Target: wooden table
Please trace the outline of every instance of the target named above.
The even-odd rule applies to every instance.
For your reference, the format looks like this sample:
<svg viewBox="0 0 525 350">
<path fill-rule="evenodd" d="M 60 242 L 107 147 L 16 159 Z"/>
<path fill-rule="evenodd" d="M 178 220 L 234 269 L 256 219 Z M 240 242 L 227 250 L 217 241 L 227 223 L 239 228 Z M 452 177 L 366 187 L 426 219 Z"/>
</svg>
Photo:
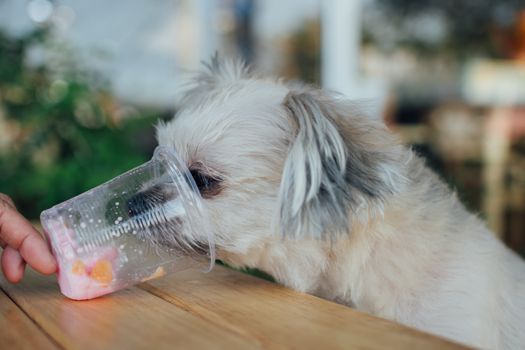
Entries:
<svg viewBox="0 0 525 350">
<path fill-rule="evenodd" d="M 21 284 L 13 286 L 0 277 L 0 345 L 0 349 L 188 349 L 251 349 L 255 348 L 300 349 L 465 349 L 460 346 L 439 338 L 308 295 L 293 291 L 269 282 L 217 265 L 212 272 L 206 274 L 197 270 L 188 270 L 90 301 L 71 301 L 61 295 L 54 277 L 43 277 L 30 270 Z"/>
</svg>

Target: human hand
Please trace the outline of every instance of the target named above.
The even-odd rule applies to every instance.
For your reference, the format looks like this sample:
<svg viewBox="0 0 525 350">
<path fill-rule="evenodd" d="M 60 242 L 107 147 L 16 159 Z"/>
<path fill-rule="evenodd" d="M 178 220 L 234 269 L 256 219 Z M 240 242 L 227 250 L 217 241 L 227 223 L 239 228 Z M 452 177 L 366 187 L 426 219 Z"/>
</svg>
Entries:
<svg viewBox="0 0 525 350">
<path fill-rule="evenodd" d="M 15 283 L 19 282 L 23 276 L 26 264 L 28 264 L 37 271 L 44 274 L 51 274 L 55 272 L 57 268 L 56 262 L 42 236 L 36 230 L 27 219 L 18 212 L 13 202 L 7 195 L 0 193 L 0 245 L 3 249 L 1 260 L 2 271 L 8 281 Z"/>
</svg>

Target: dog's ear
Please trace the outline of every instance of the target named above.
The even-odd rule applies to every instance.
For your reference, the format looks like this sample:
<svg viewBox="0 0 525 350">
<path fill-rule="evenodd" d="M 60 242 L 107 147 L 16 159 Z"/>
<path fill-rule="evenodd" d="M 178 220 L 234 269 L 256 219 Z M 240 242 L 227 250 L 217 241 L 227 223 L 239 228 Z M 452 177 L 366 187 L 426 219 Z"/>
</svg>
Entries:
<svg viewBox="0 0 525 350">
<path fill-rule="evenodd" d="M 394 192 L 396 178 L 391 151 L 386 151 L 385 140 L 392 140 L 385 129 L 375 125 L 373 121 L 353 115 L 356 111 L 314 89 L 289 93 L 283 102 L 294 127 L 294 134 L 284 166 L 279 195 L 279 218 L 281 233 L 289 237 L 298 237 L 329 238 L 349 232 L 352 218 L 358 215 L 368 215 L 370 211 L 381 207 L 385 199 Z"/>
</svg>

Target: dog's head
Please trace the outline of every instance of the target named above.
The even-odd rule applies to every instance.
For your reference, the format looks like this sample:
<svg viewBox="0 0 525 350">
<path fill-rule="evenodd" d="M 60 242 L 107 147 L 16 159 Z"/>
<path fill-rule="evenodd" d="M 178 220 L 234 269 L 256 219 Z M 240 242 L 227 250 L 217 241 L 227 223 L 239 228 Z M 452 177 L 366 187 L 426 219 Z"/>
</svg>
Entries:
<svg viewBox="0 0 525 350">
<path fill-rule="evenodd" d="M 193 176 L 209 212 L 218 247 L 227 251 L 242 253 L 274 236 L 295 239 L 304 237 L 324 239 L 349 234 L 354 220 L 368 220 L 369 216 L 380 213 L 386 200 L 399 189 L 399 147 L 382 125 L 363 116 L 351 103 L 331 97 L 319 90 L 303 86 L 295 87 L 274 79 L 262 78 L 250 73 L 244 65 L 233 62 L 224 62 L 214 59 L 201 74 L 195 78 L 183 101 L 182 108 L 172 122 L 158 125 L 158 140 L 161 145 L 174 146 L 184 159 Z"/>
</svg>

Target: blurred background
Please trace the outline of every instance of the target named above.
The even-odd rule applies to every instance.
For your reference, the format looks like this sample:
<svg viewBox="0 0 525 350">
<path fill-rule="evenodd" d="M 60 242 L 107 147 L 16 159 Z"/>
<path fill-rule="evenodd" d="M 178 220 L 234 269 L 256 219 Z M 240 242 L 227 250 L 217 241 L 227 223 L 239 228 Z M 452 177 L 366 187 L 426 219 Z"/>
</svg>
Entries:
<svg viewBox="0 0 525 350">
<path fill-rule="evenodd" d="M 264 72 L 319 85 L 339 91 L 361 104 L 373 118 L 381 118 L 410 145 L 456 190 L 468 207 L 486 219 L 492 230 L 514 250 L 525 256 L 525 2 L 521 0 L 288 0 L 111 0 L 0 0 L 0 191 L 12 196 L 22 212 L 34 220 L 44 209 L 93 187 L 147 160 L 155 146 L 154 125 L 158 119 L 170 119 L 177 110 L 177 101 L 186 73 L 196 69 L 217 50 L 224 56 L 239 56 Z"/>
</svg>

